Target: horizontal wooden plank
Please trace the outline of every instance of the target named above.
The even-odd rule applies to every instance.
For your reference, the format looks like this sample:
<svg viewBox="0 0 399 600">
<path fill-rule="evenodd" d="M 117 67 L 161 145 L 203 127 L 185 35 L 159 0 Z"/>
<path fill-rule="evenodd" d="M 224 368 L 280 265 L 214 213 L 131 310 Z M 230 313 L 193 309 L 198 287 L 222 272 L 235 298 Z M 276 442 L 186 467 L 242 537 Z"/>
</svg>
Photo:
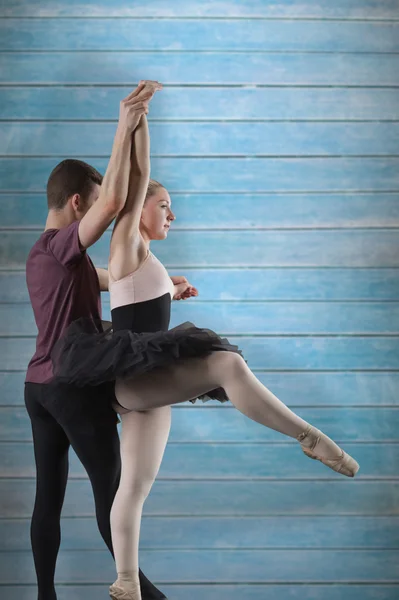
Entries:
<svg viewBox="0 0 399 600">
<path fill-rule="evenodd" d="M 360 302 L 280 302 L 229 302 L 227 306 L 223 301 L 215 302 L 201 301 L 201 289 L 199 289 L 199 297 L 190 301 L 174 303 L 170 325 L 173 327 L 185 321 L 191 321 L 199 327 L 205 327 L 215 330 L 221 335 L 297 335 L 301 334 L 312 335 L 336 335 L 399 334 L 399 302 Z M 0 336 L 33 336 L 38 333 L 31 304 L 0 304 Z M 103 319 L 111 320 L 110 306 L 108 302 L 103 302 Z M 195 277 L 190 283 L 196 285 Z"/>
<path fill-rule="evenodd" d="M 168 481 L 156 480 L 144 505 L 144 515 L 153 516 L 236 516 L 295 516 L 343 516 L 347 515 L 380 516 L 399 515 L 399 482 L 379 480 L 364 480 L 357 478 L 350 481 L 344 478 L 325 481 L 307 480 L 305 485 L 303 481 L 287 481 L 281 480 L 257 481 L 249 479 L 244 481 L 180 481 L 176 480 Z M 3 518 L 29 518 L 32 514 L 36 484 L 34 479 L 18 479 L 0 479 L 0 511 Z M 92 489 L 88 479 L 77 479 L 69 478 L 63 509 L 63 517 L 94 517 L 95 513 Z"/>
<path fill-rule="evenodd" d="M 173 409 L 172 425 L 168 443 L 195 442 L 264 442 L 283 441 L 287 439 L 279 433 L 250 420 L 229 404 L 216 407 L 212 410 L 205 410 L 204 406 L 193 407 L 180 406 Z M 399 441 L 399 408 L 336 408 L 299 408 L 295 412 L 306 421 L 312 423 L 329 435 L 339 443 L 358 441 L 384 442 Z M 24 407 L 0 407 L 0 441 L 31 441 L 32 437 L 30 420 Z"/>
<path fill-rule="evenodd" d="M 233 228 L 242 229 L 274 228 L 283 229 L 314 228 L 362 228 L 399 227 L 399 193 L 306 194 L 191 194 L 175 193 L 172 199 L 172 206 L 176 219 L 173 223 L 173 230 L 179 230 L 187 228 L 204 230 Z M 5 193 L 0 196 L 0 222 L 2 228 L 37 228 L 40 235 L 47 217 L 47 203 L 42 194 L 21 194 Z M 279 276 L 284 276 L 280 271 Z"/>
<path fill-rule="evenodd" d="M 270 584 L 242 585 L 238 584 L 224 585 L 166 584 L 162 584 L 162 592 L 175 600 L 204 600 L 243 600 L 263 600 L 267 598 L 279 598 L 279 600 L 303 600 L 304 596 L 308 600 L 357 600 L 397 600 L 399 585 L 379 584 L 368 584 L 367 585 L 341 584 L 304 584 L 300 585 L 280 584 L 276 585 Z M 57 587 L 57 599 L 62 600 L 93 600 L 106 599 L 107 593 L 105 585 L 89 585 L 79 586 L 67 585 Z M 27 585 L 1 586 L 2 600 L 31 600 L 34 593 L 32 586 Z"/>
<path fill-rule="evenodd" d="M 364 548 L 371 549 L 397 549 L 399 534 L 399 517 L 281 517 L 222 517 L 217 517 L 143 517 L 140 533 L 140 546 L 141 550 L 152 549 L 233 549 L 304 548 L 334 549 Z M 62 535 L 61 550 L 104 550 L 104 542 L 99 534 L 95 518 L 62 519 Z M 30 551 L 30 520 L 12 520 L 0 519 L 0 551 Z"/>
<path fill-rule="evenodd" d="M 336 120 L 399 119 L 398 89 L 358 88 L 323 88 L 273 87 L 269 88 L 255 87 L 226 88 L 222 87 L 164 87 L 162 94 L 156 95 L 151 102 L 151 112 L 148 117 L 150 122 L 154 119 L 195 119 L 202 120 L 281 119 Z M 118 103 L 131 92 L 131 87 L 83 87 L 68 87 L 67 103 L 64 87 L 17 87 L 9 86 L 0 88 L 0 118 L 24 120 L 30 119 L 53 120 L 116 120 Z"/>
<path fill-rule="evenodd" d="M 390 406 L 399 405 L 399 372 L 358 372 L 354 373 L 346 372 L 282 372 L 278 373 L 257 371 L 256 375 L 259 380 L 270 389 L 289 406 L 345 406 Z M 0 371 L 0 387 L 2 391 L 0 398 L 0 406 L 23 406 L 25 372 L 12 372 Z M 200 407 L 221 406 L 217 401 L 210 401 Z M 178 406 L 188 405 L 193 408 L 188 402 Z"/>
<path fill-rule="evenodd" d="M 287 582 L 312 583 L 330 582 L 395 583 L 398 576 L 399 552 L 395 550 L 363 550 L 355 552 L 347 550 L 246 550 L 154 550 L 142 550 L 140 557 L 142 570 L 160 583 L 188 582 L 197 583 L 235 583 Z M 115 566 L 107 550 L 99 551 L 63 551 L 58 556 L 56 581 L 64 583 L 99 583 L 110 584 L 115 578 Z M 28 552 L 2 553 L 0 564 L 0 580 L 3 584 L 20 583 L 31 583 L 35 581 L 32 554 Z"/>
<path fill-rule="evenodd" d="M 274 192 L 374 192 L 394 191 L 399 189 L 399 159 L 386 157 L 364 158 L 347 157 L 343 158 L 216 158 L 175 158 L 157 157 L 152 160 L 152 176 L 162 183 L 170 192 L 203 193 L 223 192 L 227 193 Z M 0 158 L 0 167 L 1 191 L 16 192 L 44 192 L 48 178 L 52 170 L 61 160 L 62 156 L 58 158 Z M 85 157 L 85 161 L 104 173 L 108 163 L 107 159 Z"/>
<path fill-rule="evenodd" d="M 84 17 L 108 17 L 112 16 L 125 17 L 133 16 L 140 17 L 196 17 L 253 17 L 274 18 L 278 17 L 301 18 L 387 19 L 399 18 L 399 10 L 396 0 L 335 0 L 334 4 L 327 0 L 319 0 L 310 2 L 305 0 L 277 0 L 272 3 L 267 3 L 262 0 L 232 0 L 216 2 L 197 0 L 176 0 L 172 3 L 162 0 L 153 0 L 149 3 L 127 3 L 123 0 L 104 0 L 100 3 L 96 0 L 71 0 L 67 3 L 63 0 L 14 0 L 12 4 L 6 3 L 1 7 L 0 16 L 69 17 L 73 16 Z"/>
<path fill-rule="evenodd" d="M 152 250 L 167 269 L 174 268 L 184 269 L 192 267 L 281 267 L 399 267 L 399 229 L 369 230 L 365 229 L 343 230 L 256 231 L 250 230 L 200 231 L 202 230 L 174 231 L 173 224 L 166 241 L 153 241 Z M 40 235 L 41 231 L 6 231 L 2 232 L 0 243 L 0 267 L 7 270 L 24 268 L 29 251 Z M 106 232 L 96 244 L 90 248 L 89 253 L 96 266 L 104 266 L 108 265 L 110 232 Z"/>
<path fill-rule="evenodd" d="M 254 300 L 295 301 L 352 301 L 356 300 L 367 301 L 399 301 L 399 281 L 397 268 L 356 268 L 331 269 L 293 268 L 276 269 L 272 268 L 216 268 L 201 267 L 199 268 L 184 268 L 184 274 L 190 282 L 194 282 L 201 295 L 199 299 L 210 301 Z M 29 298 L 24 271 L 0 271 L 0 302 L 11 303 L 22 303 L 29 302 Z M 182 271 L 178 268 L 169 268 L 169 276 L 181 275 Z M 109 293 L 105 291 L 102 295 L 103 302 L 109 301 Z M 178 307 L 176 303 L 172 307 Z"/>
<path fill-rule="evenodd" d="M 34 20 L 21 18 L 4 20 L 0 25 L 0 50 L 6 51 L 63 50 L 96 50 L 183 51 L 235 51 L 239 50 L 284 51 L 363 52 L 399 52 L 399 24 L 394 22 L 376 22 L 294 21 L 272 21 L 253 19 L 229 20 L 227 15 L 224 20 L 183 20 L 153 19 L 147 20 L 96 18 L 73 20 L 55 18 Z"/>
<path fill-rule="evenodd" d="M 251 369 L 272 370 L 317 370 L 325 371 L 338 370 L 397 370 L 399 366 L 399 336 L 347 337 L 312 336 L 302 337 L 291 336 L 287 337 L 242 337 L 228 336 L 229 341 L 239 346 Z M 35 338 L 8 338 L 0 338 L 0 363 L 3 371 L 12 370 L 25 370 L 35 351 Z"/>
<path fill-rule="evenodd" d="M 16 53 L 3 53 L 0 57 L 0 84 L 80 84 L 110 84 L 133 85 L 141 79 L 155 79 L 169 85 L 189 84 L 224 85 L 236 84 L 287 85 L 392 86 L 399 84 L 399 56 L 395 54 L 347 54 L 344 60 L 341 54 L 318 53 L 276 53 L 240 52 L 212 53 L 182 52 L 167 53 L 153 52 L 77 52 L 39 53 L 20 52 Z"/>
<path fill-rule="evenodd" d="M 152 156 L 246 156 L 340 156 L 344 155 L 387 156 L 399 154 L 399 123 L 258 123 L 189 123 L 163 123 L 153 122 L 150 126 Z M 111 150 L 116 128 L 114 123 L 59 123 L 1 122 L 0 127 L 0 155 L 42 156 L 65 155 L 76 157 L 83 155 L 108 157 Z"/>
<path fill-rule="evenodd" d="M 298 479 L 339 478 L 344 477 L 319 462 L 310 459 L 303 454 L 298 443 L 287 438 L 289 442 L 261 445 L 254 443 L 220 444 L 214 443 L 206 444 L 202 443 L 172 444 L 167 446 L 159 474 L 159 478 L 168 479 L 215 479 L 292 478 Z M 399 444 L 367 443 L 355 443 L 347 442 L 342 446 L 360 463 L 359 478 L 398 478 L 397 466 L 399 459 Z M 1 442 L 0 447 L 0 477 L 33 477 L 35 472 L 32 444 L 28 442 Z M 69 472 L 71 476 L 82 477 L 86 476 L 82 466 L 72 454 Z"/>
</svg>

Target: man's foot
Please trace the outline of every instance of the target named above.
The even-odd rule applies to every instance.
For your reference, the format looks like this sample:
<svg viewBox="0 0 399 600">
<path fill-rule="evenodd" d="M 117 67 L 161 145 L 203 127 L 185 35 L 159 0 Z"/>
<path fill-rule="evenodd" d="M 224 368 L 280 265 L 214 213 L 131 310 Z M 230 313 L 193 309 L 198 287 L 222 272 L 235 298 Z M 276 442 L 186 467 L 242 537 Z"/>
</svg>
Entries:
<svg viewBox="0 0 399 600">
<path fill-rule="evenodd" d="M 166 596 L 148 579 L 140 569 L 139 572 L 140 585 L 141 589 L 142 600 L 168 600 Z"/>
</svg>

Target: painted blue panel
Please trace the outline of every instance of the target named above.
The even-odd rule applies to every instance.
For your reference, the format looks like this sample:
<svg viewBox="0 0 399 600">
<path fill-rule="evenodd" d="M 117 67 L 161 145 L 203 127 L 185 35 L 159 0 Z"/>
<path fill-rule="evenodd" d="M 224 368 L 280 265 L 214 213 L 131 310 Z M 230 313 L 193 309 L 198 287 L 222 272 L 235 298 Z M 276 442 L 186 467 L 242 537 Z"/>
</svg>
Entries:
<svg viewBox="0 0 399 600">
<path fill-rule="evenodd" d="M 298 406 L 316 407 L 325 406 L 399 406 L 399 373 L 395 372 L 327 372 L 268 372 L 256 371 L 256 377 L 288 405 L 293 407 Z M 22 406 L 24 402 L 23 397 L 25 372 L 12 372 L 0 371 L 0 387 L 2 391 L 0 398 L 0 406 Z M 220 405 L 215 400 L 202 405 L 201 409 Z M 182 406 L 192 407 L 191 403 L 182 403 Z"/>
<path fill-rule="evenodd" d="M 143 517 L 140 533 L 140 549 L 208 549 L 303 548 L 324 550 L 328 548 L 357 549 L 364 546 L 370 549 L 396 549 L 399 537 L 399 517 L 281 517 L 223 517 Z M 95 518 L 63 519 L 61 550 L 104 550 L 104 543 L 98 531 Z M 30 551 L 29 520 L 10 520 L 0 519 L 0 551 Z"/>
<path fill-rule="evenodd" d="M 386 583 L 396 583 L 399 573 L 399 552 L 394 550 L 363 550 L 356 552 L 347 550 L 255 550 L 209 550 L 155 551 L 145 550 L 141 552 L 141 568 L 159 582 L 225 583 L 262 582 L 282 582 L 293 581 L 307 583 L 332 582 L 336 583 L 354 580 L 358 582 L 371 583 L 382 581 Z M 115 580 L 115 566 L 107 550 L 101 551 L 88 551 L 60 552 L 57 564 L 58 574 L 56 581 L 66 583 L 101 583 L 108 584 Z M 32 558 L 29 552 L 2 553 L 0 564 L 0 581 L 5 584 L 16 583 L 32 583 L 34 579 Z"/>
<path fill-rule="evenodd" d="M 262 481 L 251 480 L 237 481 L 220 480 L 216 481 L 174 480 L 168 481 L 156 480 L 144 507 L 144 515 L 173 516 L 229 516 L 258 515 L 278 517 L 282 515 L 300 516 L 379 515 L 399 515 L 399 481 L 363 480 L 357 477 L 349 482 L 346 478 L 324 480 L 286 481 L 282 479 Z M 9 518 L 31 517 L 33 508 L 35 483 L 33 479 L 4 479 L 0 480 L 0 507 L 2 516 Z M 64 517 L 95 516 L 92 490 L 88 479 L 78 479 L 70 478 L 67 488 L 63 512 Z"/>
<path fill-rule="evenodd" d="M 281 600 L 320 600 L 321 597 L 325 600 L 397 600 L 399 592 L 399 585 L 379 584 L 369 584 L 365 585 L 313 584 L 292 585 L 286 584 L 260 584 L 247 586 L 238 584 L 226 585 L 200 585 L 190 584 L 162 585 L 162 591 L 174 600 L 205 600 L 243 600 L 265 600 L 265 598 L 277 598 Z M 98 585 L 73 586 L 69 585 L 57 587 L 57 597 L 61 600 L 99 600 L 101 592 L 105 595 L 104 586 Z M 1 586 L 3 600 L 31 600 L 34 592 L 31 586 Z"/>
<path fill-rule="evenodd" d="M 189 228 L 200 230 L 223 229 L 234 228 L 238 229 L 253 228 L 277 229 L 294 228 L 318 228 L 399 227 L 399 193 L 304 194 L 189 194 L 177 193 L 173 194 L 172 205 L 176 219 L 173 224 L 173 230 Z M 6 193 L 0 196 L 0 222 L 2 228 L 17 228 L 38 229 L 39 234 L 43 230 L 47 217 L 47 202 L 44 194 L 18 194 Z M 284 275 L 280 270 L 280 277 Z"/>
<path fill-rule="evenodd" d="M 375 52 L 399 52 L 399 24 L 392 22 L 358 22 L 270 21 L 253 19 L 237 20 L 168 20 L 94 19 L 64 20 L 56 19 L 7 19 L 0 23 L 0 50 L 12 51 L 55 50 L 123 50 L 196 51 L 213 50 L 234 51 L 239 50 L 284 51 Z"/>
<path fill-rule="evenodd" d="M 151 112 L 148 119 L 198 119 L 210 121 L 224 119 L 236 120 L 249 119 L 295 119 L 326 120 L 399 119 L 399 89 L 357 88 L 314 88 L 282 87 L 259 88 L 211 87 L 164 87 L 162 94 L 156 95 L 151 102 Z M 83 87 L 68 87 L 67 99 L 64 87 L 15 87 L 9 86 L 0 88 L 0 119 L 55 119 L 86 120 L 99 119 L 116 120 L 119 101 L 130 93 L 131 87 Z"/>
<path fill-rule="evenodd" d="M 251 192 L 348 192 L 393 191 L 399 188 L 399 158 L 356 158 L 352 157 L 340 158 L 215 158 L 155 158 L 151 161 L 152 169 L 151 174 L 172 192 L 211 192 L 228 192 L 232 193 Z M 65 156 L 57 158 L 0 158 L 0 177 L 2 190 L 13 192 L 44 192 L 48 178 L 52 170 Z M 109 161 L 103 159 L 85 157 L 86 161 L 104 174 Z"/>
<path fill-rule="evenodd" d="M 173 444 L 167 446 L 159 474 L 160 479 L 248 479 L 255 478 L 324 479 L 339 479 L 344 477 L 317 461 L 312 460 L 304 455 L 298 443 L 290 440 L 279 444 L 239 443 L 233 444 L 199 443 Z M 399 474 L 397 466 L 399 462 L 399 445 L 387 443 L 357 443 L 347 442 L 342 446 L 359 462 L 361 469 L 356 477 L 363 478 L 397 478 Z M 33 477 L 35 473 L 32 444 L 28 442 L 1 442 L 0 447 L 0 477 Z M 84 477 L 86 472 L 73 454 L 70 464 L 70 475 Z"/>
<path fill-rule="evenodd" d="M 151 123 L 150 128 L 152 156 L 248 156 L 286 156 L 399 155 L 399 124 L 395 123 L 236 123 L 229 123 Z M 65 155 L 72 157 L 87 156 L 108 157 L 110 152 L 115 134 L 115 123 L 16 123 L 0 123 L 0 155 L 42 156 Z"/>
<path fill-rule="evenodd" d="M 191 321 L 199 327 L 207 327 L 216 331 L 221 335 L 259 335 L 308 334 L 315 335 L 348 334 L 399 334 L 399 302 L 369 303 L 293 302 L 258 302 L 254 303 L 240 302 L 205 302 L 194 298 L 173 305 L 170 327 L 173 327 L 185 321 Z M 38 334 L 31 304 L 0 304 L 0 336 L 29 336 Z M 108 302 L 103 304 L 103 319 L 111 320 L 110 308 Z M 189 282 L 196 285 L 195 278 Z M 201 296 L 201 289 L 199 289 L 199 299 Z"/>
<path fill-rule="evenodd" d="M 250 369 L 287 370 L 386 370 L 397 370 L 399 366 L 399 336 L 347 337 L 312 336 L 302 337 L 241 337 L 229 336 L 229 340 L 240 347 Z M 35 351 L 35 338 L 0 338 L 0 360 L 3 370 L 24 370 Z"/>
<path fill-rule="evenodd" d="M 145 52 L 92 52 L 22 53 L 3 53 L 0 57 L 0 84 L 26 83 L 64 84 L 111 84 L 134 85 L 141 79 L 155 79 L 166 84 L 209 84 L 316 85 L 393 86 L 399 84 L 399 56 L 395 54 L 346 54 L 345 59 L 339 54 L 242 53 L 238 52 L 216 53 L 177 52 L 173 53 Z"/>
<path fill-rule="evenodd" d="M 213 410 L 208 410 L 203 407 L 192 407 L 180 406 L 173 410 L 172 425 L 168 443 L 195 442 L 262 442 L 283 441 L 287 439 L 279 433 L 247 418 L 230 404 L 219 407 L 215 405 Z M 325 432 L 340 444 L 349 441 L 379 441 L 384 442 L 395 441 L 399 442 L 399 408 L 336 408 L 298 408 L 295 412 L 306 421 L 312 423 Z M 1 407 L 0 412 L 0 441 L 32 441 L 31 423 L 25 407 Z"/>
<path fill-rule="evenodd" d="M 152 250 L 167 268 L 208 267 L 264 267 L 268 266 L 279 267 L 395 267 L 399 266 L 399 230 L 336 230 L 324 231 L 320 230 L 294 231 L 225 231 L 223 237 L 220 231 L 173 231 L 173 225 L 166 241 L 154 241 Z M 19 231 L 3 231 L 0 241 L 0 268 L 24 268 L 29 251 L 39 236 L 39 232 Z M 105 233 L 97 243 L 91 247 L 89 253 L 96 266 L 106 266 L 108 262 L 110 233 Z"/>
<path fill-rule="evenodd" d="M 0 15 L 15 16 L 68 16 L 105 17 L 116 16 L 125 17 L 129 16 L 152 17 L 208 17 L 215 16 L 224 18 L 229 17 L 268 17 L 307 18 L 382 19 L 399 18 L 399 8 L 396 0 L 337 0 L 333 3 L 329 0 L 315 0 L 311 2 L 304 0 L 276 0 L 272 3 L 261 0 L 221 0 L 215 3 L 209 0 L 175 0 L 171 3 L 166 0 L 151 0 L 151 2 L 126 3 L 126 0 L 84 0 L 69 0 L 66 4 L 65 0 L 15 0 L 10 4 L 5 4 L 1 8 Z"/>
<path fill-rule="evenodd" d="M 215 300 L 229 301 L 236 300 L 278 300 L 295 301 L 330 300 L 335 301 L 366 300 L 371 301 L 375 300 L 386 301 L 399 300 L 399 273 L 397 268 L 382 268 L 374 269 L 360 268 L 356 269 L 346 268 L 315 269 L 307 268 L 286 268 L 282 269 L 266 268 L 222 268 L 218 269 L 202 267 L 200 268 L 184 268 L 184 274 L 188 280 L 194 282 L 201 295 L 201 300 Z M 0 271 L 0 302 L 19 303 L 29 302 L 24 271 Z M 183 274 L 179 268 L 169 268 L 170 276 Z M 109 293 L 105 291 L 102 295 L 103 303 L 109 301 Z M 173 309 L 178 306 L 175 302 Z"/>
</svg>

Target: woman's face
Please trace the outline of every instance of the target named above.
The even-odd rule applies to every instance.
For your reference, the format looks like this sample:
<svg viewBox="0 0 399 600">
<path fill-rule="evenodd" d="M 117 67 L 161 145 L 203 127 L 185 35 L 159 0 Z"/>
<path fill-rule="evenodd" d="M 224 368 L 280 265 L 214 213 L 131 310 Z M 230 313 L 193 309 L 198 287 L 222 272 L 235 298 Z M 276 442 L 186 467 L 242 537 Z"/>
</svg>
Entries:
<svg viewBox="0 0 399 600">
<path fill-rule="evenodd" d="M 166 188 L 158 188 L 155 193 L 155 194 L 148 198 L 142 210 L 140 225 L 140 230 L 143 236 L 150 240 L 162 240 L 166 238 L 171 224 L 171 222 L 176 218 L 171 209 L 171 200 Z"/>
</svg>

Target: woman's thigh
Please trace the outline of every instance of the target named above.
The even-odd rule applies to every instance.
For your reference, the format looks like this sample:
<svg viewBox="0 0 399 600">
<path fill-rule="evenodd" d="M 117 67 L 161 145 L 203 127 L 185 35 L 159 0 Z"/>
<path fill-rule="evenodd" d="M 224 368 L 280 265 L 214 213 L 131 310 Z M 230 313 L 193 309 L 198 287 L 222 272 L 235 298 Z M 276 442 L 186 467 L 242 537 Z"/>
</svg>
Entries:
<svg viewBox="0 0 399 600">
<path fill-rule="evenodd" d="M 215 351 L 204 357 L 183 359 L 170 366 L 154 368 L 149 372 L 129 380 L 117 380 L 115 388 L 116 396 L 122 407 L 131 410 L 142 410 L 175 404 L 194 399 L 210 390 L 220 387 L 229 375 L 232 369 L 238 368 L 241 363 L 245 366 L 245 362 L 239 354 L 227 351 Z"/>
</svg>

